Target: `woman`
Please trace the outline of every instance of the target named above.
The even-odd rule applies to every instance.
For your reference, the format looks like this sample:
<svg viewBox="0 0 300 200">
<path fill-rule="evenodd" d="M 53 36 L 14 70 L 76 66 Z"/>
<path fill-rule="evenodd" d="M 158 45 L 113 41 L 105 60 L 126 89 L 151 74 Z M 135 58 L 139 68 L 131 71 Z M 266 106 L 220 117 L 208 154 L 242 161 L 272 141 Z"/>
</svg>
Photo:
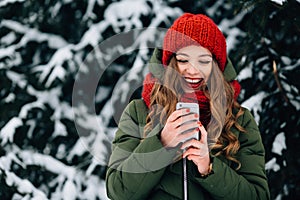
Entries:
<svg viewBox="0 0 300 200">
<path fill-rule="evenodd" d="M 188 199 L 266 199 L 270 198 L 264 166 L 264 149 L 258 128 L 250 112 L 238 104 L 236 99 L 240 91 L 240 86 L 234 79 L 236 74 L 231 63 L 227 58 L 225 38 L 214 22 L 205 15 L 185 13 L 177 19 L 167 32 L 164 39 L 162 51 L 156 49 L 151 59 L 150 72 L 145 78 L 142 99 L 132 101 L 125 110 L 121 118 L 113 144 L 113 149 L 106 178 L 107 194 L 110 199 L 139 199 L 184 199 L 183 160 L 187 160 L 187 187 Z M 200 116 L 191 112 L 187 109 L 176 110 L 176 102 L 197 102 L 200 109 Z M 200 140 L 194 139 L 186 140 L 199 131 Z"/>
</svg>

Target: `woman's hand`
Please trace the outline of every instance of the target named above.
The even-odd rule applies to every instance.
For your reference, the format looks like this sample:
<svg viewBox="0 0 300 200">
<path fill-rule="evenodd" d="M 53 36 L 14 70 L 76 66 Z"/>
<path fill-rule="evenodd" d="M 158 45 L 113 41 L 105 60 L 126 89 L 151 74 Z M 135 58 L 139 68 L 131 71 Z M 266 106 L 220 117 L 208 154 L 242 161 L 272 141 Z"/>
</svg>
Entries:
<svg viewBox="0 0 300 200">
<path fill-rule="evenodd" d="M 161 133 L 161 141 L 164 147 L 168 148 L 175 147 L 184 141 L 188 138 L 199 132 L 199 124 L 198 126 L 199 119 L 199 115 L 194 113 L 190 113 L 190 109 L 182 109 L 174 111 L 170 116 L 169 116 L 163 129 Z"/>
<path fill-rule="evenodd" d="M 200 141 L 193 139 L 186 142 L 181 146 L 181 149 L 186 149 L 186 150 L 183 154 L 183 158 L 187 158 L 188 160 L 192 160 L 197 166 L 200 174 L 207 174 L 209 170 L 210 161 L 208 144 L 207 141 L 207 132 L 201 122 L 199 122 L 199 128 L 201 132 L 201 137 Z"/>
</svg>

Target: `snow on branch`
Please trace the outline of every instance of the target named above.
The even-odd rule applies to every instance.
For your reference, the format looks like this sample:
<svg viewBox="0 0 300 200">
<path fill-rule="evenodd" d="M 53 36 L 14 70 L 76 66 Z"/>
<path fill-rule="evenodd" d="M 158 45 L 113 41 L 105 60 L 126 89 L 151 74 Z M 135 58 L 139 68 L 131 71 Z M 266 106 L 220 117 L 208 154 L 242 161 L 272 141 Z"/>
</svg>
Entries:
<svg viewBox="0 0 300 200">
<path fill-rule="evenodd" d="M 75 166 L 69 166 L 61 162 L 55 158 L 49 155 L 42 154 L 31 150 L 27 150 L 21 149 L 15 145 L 12 145 L 10 148 L 11 153 L 7 154 L 8 155 L 0 157 L 0 167 L 1 173 L 5 175 L 5 180 L 8 186 L 11 186 L 16 188 L 18 194 L 14 194 L 20 197 L 25 197 L 30 196 L 34 199 L 47 199 L 46 194 L 39 189 L 35 187 L 29 180 L 18 177 L 15 173 L 11 172 L 11 164 L 14 162 L 20 165 L 24 169 L 33 165 L 41 168 L 58 176 L 49 182 L 49 187 L 55 187 L 56 191 L 51 194 L 51 198 L 57 199 L 55 197 L 66 199 L 76 199 L 76 197 L 83 197 L 81 198 L 93 197 L 92 199 L 96 199 L 95 197 L 98 196 L 98 197 L 103 196 L 103 185 L 103 181 L 99 181 L 97 177 L 91 174 L 87 174 L 80 170 Z M 80 186 L 85 185 L 86 190 L 81 191 Z M 94 191 L 94 187 L 95 188 L 99 188 L 99 192 Z M 89 191 L 93 191 L 91 194 L 87 193 Z"/>
<path fill-rule="evenodd" d="M 84 20 L 90 19 L 88 18 L 94 19 L 96 18 L 96 14 L 94 13 L 93 12 L 94 7 L 96 2 L 96 0 L 88 0 L 88 5 L 86 11 L 86 12 L 83 17 L 83 21 Z M 104 0 L 97 0 L 97 2 L 99 6 L 103 6 L 105 4 Z"/>
<path fill-rule="evenodd" d="M 1 144 L 2 146 L 8 142 L 12 143 L 16 128 L 17 128 L 24 124 L 23 123 L 21 119 L 17 117 L 13 117 L 0 131 L 0 137 L 2 141 Z"/>
<path fill-rule="evenodd" d="M 71 150 L 68 156 L 68 160 L 70 160 L 76 155 L 81 155 L 85 152 L 89 151 L 97 161 L 99 165 L 105 166 L 107 162 L 106 158 L 107 150 L 109 150 L 105 147 L 104 142 L 108 142 L 108 139 L 106 135 L 106 128 L 109 124 L 104 124 L 102 120 L 103 116 L 89 113 L 81 106 L 77 108 L 73 108 L 75 116 L 75 124 L 83 128 L 84 130 L 77 129 L 80 138 Z M 108 116 L 111 117 L 111 115 Z"/>
<path fill-rule="evenodd" d="M 273 2 L 282 6 L 287 0 L 271 0 L 269 1 Z"/>
<path fill-rule="evenodd" d="M 0 7 L 3 7 L 8 5 L 9 4 L 13 4 L 17 2 L 23 2 L 26 0 L 2 0 L 0 3 Z"/>
<path fill-rule="evenodd" d="M 278 134 L 277 134 L 274 140 L 272 148 L 272 152 L 279 155 L 282 155 L 282 151 L 285 149 L 287 149 L 286 142 L 286 138 L 284 133 L 282 132 Z"/>
<path fill-rule="evenodd" d="M 122 0 L 124 1 L 117 2 L 110 4 L 106 10 L 105 9 L 104 18 L 108 21 L 109 21 L 113 28 L 115 33 L 119 33 L 121 31 L 120 27 L 125 27 L 123 31 L 127 31 L 133 28 L 143 27 L 142 26 L 142 24 L 140 20 L 140 16 L 143 15 L 147 15 L 151 10 L 149 6 L 147 4 L 145 0 Z"/>
<path fill-rule="evenodd" d="M 24 35 L 18 45 L 15 46 L 18 48 L 22 47 L 25 45 L 30 41 L 34 41 L 39 43 L 43 42 L 47 42 L 50 48 L 56 49 L 61 48 L 68 45 L 68 42 L 66 41 L 60 36 L 53 34 L 45 33 L 41 32 L 37 29 L 33 28 L 30 28 L 16 21 L 6 19 L 1 21 L 0 27 L 5 27 L 11 30 L 11 31 L 19 33 Z"/>
<path fill-rule="evenodd" d="M 268 95 L 267 93 L 263 92 L 259 92 L 248 99 L 242 103 L 242 106 L 245 107 L 250 110 L 253 110 L 254 114 L 254 115 L 255 120 L 258 124 L 260 120 L 260 116 L 259 113 L 262 109 L 262 103 L 261 103 Z"/>
<path fill-rule="evenodd" d="M 35 66 L 32 70 L 32 72 L 39 72 L 40 76 L 39 80 L 42 84 L 44 82 L 47 77 L 47 79 L 45 85 L 47 88 L 50 87 L 54 80 L 57 79 L 64 81 L 65 77 L 67 74 L 67 72 L 63 67 L 64 62 L 71 61 L 73 56 L 73 54 L 71 50 L 71 46 L 68 46 L 61 48 L 55 52 L 51 59 L 47 64 L 43 65 Z"/>
<path fill-rule="evenodd" d="M 42 154 L 34 152 L 30 150 L 23 150 L 18 152 L 18 154 L 17 154 L 25 165 L 35 165 L 45 169 L 48 171 L 53 172 L 51 173 L 62 175 L 70 179 L 71 179 L 75 176 L 77 172 L 76 171 L 77 169 L 71 166 L 67 166 L 67 165 L 63 163 L 49 155 Z"/>
<path fill-rule="evenodd" d="M 241 12 L 233 18 L 231 19 L 224 18 L 219 25 L 219 26 L 222 31 L 223 32 L 227 34 L 226 41 L 227 46 L 227 50 L 229 53 L 232 49 L 236 49 L 236 45 L 239 43 L 238 40 L 238 36 L 241 37 L 245 37 L 246 35 L 246 33 L 241 30 L 237 25 L 242 22 L 245 16 L 249 11 L 244 11 L 242 12 Z"/>
<path fill-rule="evenodd" d="M 16 175 L 12 172 L 8 171 L 5 171 L 6 181 L 6 183 L 8 186 L 15 187 L 19 194 L 18 196 L 21 196 L 21 194 L 25 196 L 30 196 L 32 200 L 33 199 L 37 199 L 44 200 L 48 199 L 45 193 L 35 187 L 34 186 L 30 181 L 26 179 L 22 179 Z"/>
</svg>

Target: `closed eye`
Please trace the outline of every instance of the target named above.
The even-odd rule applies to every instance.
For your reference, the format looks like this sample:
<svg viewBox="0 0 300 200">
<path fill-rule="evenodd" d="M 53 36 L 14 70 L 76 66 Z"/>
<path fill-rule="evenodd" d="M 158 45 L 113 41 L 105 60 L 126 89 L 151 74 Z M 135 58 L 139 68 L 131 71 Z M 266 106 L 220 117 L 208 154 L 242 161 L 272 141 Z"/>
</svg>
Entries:
<svg viewBox="0 0 300 200">
<path fill-rule="evenodd" d="M 183 63 L 188 63 L 188 60 L 179 59 L 175 59 L 178 61 L 176 62 Z"/>
<path fill-rule="evenodd" d="M 211 61 L 199 61 L 200 64 L 205 65 L 209 64 Z"/>
</svg>

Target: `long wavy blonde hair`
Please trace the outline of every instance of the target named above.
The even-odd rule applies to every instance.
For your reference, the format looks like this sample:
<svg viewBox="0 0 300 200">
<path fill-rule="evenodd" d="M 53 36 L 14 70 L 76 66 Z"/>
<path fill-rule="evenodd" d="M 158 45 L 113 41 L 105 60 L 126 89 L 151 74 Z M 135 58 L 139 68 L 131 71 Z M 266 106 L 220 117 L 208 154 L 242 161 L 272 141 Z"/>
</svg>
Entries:
<svg viewBox="0 0 300 200">
<path fill-rule="evenodd" d="M 207 84 L 201 88 L 206 96 L 209 100 L 210 104 L 211 119 L 207 127 L 209 148 L 214 151 L 216 156 L 222 154 L 229 160 L 237 164 L 236 170 L 240 168 L 240 162 L 234 157 L 240 146 L 239 142 L 236 136 L 231 132 L 231 128 L 234 127 L 240 131 L 245 132 L 245 130 L 238 124 L 237 120 L 244 112 L 240 105 L 234 98 L 234 91 L 231 85 L 226 81 L 215 60 L 214 60 L 211 74 Z M 182 79 L 178 71 L 178 66 L 175 57 L 172 57 L 168 66 L 165 71 L 163 78 L 160 83 L 155 83 L 151 93 L 150 106 L 150 111 L 147 117 L 147 123 L 145 127 L 145 134 L 154 127 L 154 125 L 158 123 L 165 124 L 167 119 L 176 108 L 176 104 L 184 93 L 181 84 Z"/>
</svg>

